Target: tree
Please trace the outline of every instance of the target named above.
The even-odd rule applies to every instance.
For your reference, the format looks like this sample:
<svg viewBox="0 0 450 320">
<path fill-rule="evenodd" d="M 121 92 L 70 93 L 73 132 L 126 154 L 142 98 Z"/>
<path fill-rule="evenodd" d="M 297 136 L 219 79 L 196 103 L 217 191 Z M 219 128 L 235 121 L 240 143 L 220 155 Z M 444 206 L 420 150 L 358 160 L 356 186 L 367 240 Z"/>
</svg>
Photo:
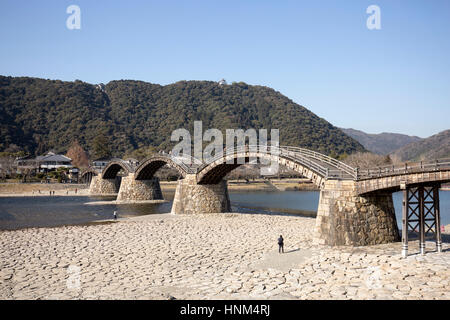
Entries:
<svg viewBox="0 0 450 320">
<path fill-rule="evenodd" d="M 383 156 L 368 152 L 357 152 L 345 158 L 344 162 L 349 165 L 356 168 L 357 167 L 361 169 L 367 169 L 385 166 L 392 164 L 392 162 L 389 156 Z"/>
<path fill-rule="evenodd" d="M 35 154 L 36 156 L 43 155 L 45 152 L 47 147 L 41 136 L 36 136 L 36 142 L 37 146 L 35 150 Z"/>
<path fill-rule="evenodd" d="M 171 133 L 178 128 L 186 128 L 192 133 L 194 120 L 203 120 L 203 129 L 216 128 L 225 133 L 225 129 L 268 129 L 280 129 L 280 144 L 306 148 L 335 156 L 364 150 L 363 146 L 326 121 L 271 88 L 240 83 L 218 86 L 216 81 L 182 81 L 164 86 L 138 81 L 126 80 L 112 81 L 105 85 L 104 90 L 99 90 L 97 86 L 79 81 L 74 82 L 21 77 L 8 77 L 0 76 L 0 152 L 13 143 L 25 150 L 40 155 L 52 148 L 58 151 L 67 149 L 69 143 L 77 139 L 94 154 L 94 140 L 97 140 L 96 155 L 104 156 L 110 154 L 115 157 L 130 153 L 136 149 L 150 147 L 168 152 L 177 142 L 170 141 Z"/>
<path fill-rule="evenodd" d="M 384 163 L 387 165 L 392 164 L 393 162 L 390 156 L 391 155 L 386 155 L 384 159 Z"/>
<path fill-rule="evenodd" d="M 140 161 L 141 161 L 154 155 L 158 153 L 157 148 L 156 148 L 152 146 L 147 146 L 149 147 L 144 147 L 136 149 L 131 152 L 127 153 L 123 156 L 123 159 L 132 158 L 134 158 Z"/>
<path fill-rule="evenodd" d="M 23 151 L 15 144 L 10 144 L 5 150 L 5 152 L 13 154 L 16 154 L 20 152 L 21 151 Z"/>
<path fill-rule="evenodd" d="M 96 159 L 103 158 L 110 158 L 112 154 L 111 152 L 109 139 L 103 134 L 99 134 L 94 140 L 93 143 L 93 147 L 94 155 Z"/>
<path fill-rule="evenodd" d="M 67 152 L 66 156 L 72 159 L 72 164 L 76 167 L 82 168 L 83 167 L 87 167 L 89 163 L 88 161 L 88 157 L 86 153 L 77 140 L 74 140 L 71 145 Z"/>
<path fill-rule="evenodd" d="M 10 155 L 4 155 L 3 157 L 1 153 L 0 156 L 0 175 L 1 179 L 5 179 L 15 173 L 14 166 L 15 158 Z"/>
</svg>

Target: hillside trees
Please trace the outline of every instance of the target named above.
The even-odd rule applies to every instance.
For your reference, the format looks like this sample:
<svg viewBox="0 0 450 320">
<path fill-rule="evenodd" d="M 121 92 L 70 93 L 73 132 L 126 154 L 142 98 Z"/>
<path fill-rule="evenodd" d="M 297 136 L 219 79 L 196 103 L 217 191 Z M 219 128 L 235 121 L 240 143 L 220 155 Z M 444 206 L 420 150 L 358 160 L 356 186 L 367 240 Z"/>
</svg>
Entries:
<svg viewBox="0 0 450 320">
<path fill-rule="evenodd" d="M 226 129 L 238 128 L 247 129 L 280 129 L 280 145 L 288 145 L 304 147 L 324 153 L 338 156 L 344 153 L 350 154 L 365 149 L 360 144 L 320 117 L 269 87 L 249 85 L 241 82 L 230 85 L 219 85 L 215 82 L 207 81 L 181 81 L 163 86 L 146 82 L 129 80 L 111 81 L 101 90 L 94 85 L 79 81 L 70 82 L 22 77 L 13 78 L 0 76 L 0 118 L 2 139 L 0 143 L 0 153 L 14 143 L 27 152 L 41 154 L 51 149 L 57 152 L 66 152 L 72 141 L 77 140 L 83 149 L 91 151 L 94 155 L 121 157 L 136 150 L 144 150 L 150 147 L 160 150 L 169 151 L 177 143 L 169 141 L 172 131 L 178 128 L 186 128 L 192 133 L 194 120 L 202 120 L 204 130 L 215 127 L 225 133 Z"/>
</svg>

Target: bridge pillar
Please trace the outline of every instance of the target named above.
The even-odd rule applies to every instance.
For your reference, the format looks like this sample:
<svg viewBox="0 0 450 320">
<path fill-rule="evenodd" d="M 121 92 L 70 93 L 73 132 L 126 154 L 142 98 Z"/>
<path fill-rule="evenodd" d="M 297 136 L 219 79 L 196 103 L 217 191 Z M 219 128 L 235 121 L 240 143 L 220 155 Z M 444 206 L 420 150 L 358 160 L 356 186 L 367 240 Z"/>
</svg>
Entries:
<svg viewBox="0 0 450 320">
<path fill-rule="evenodd" d="M 230 212 L 231 209 L 226 180 L 223 180 L 217 184 L 213 184 L 205 185 L 197 184 L 196 175 L 192 174 L 188 174 L 184 179 L 178 181 L 171 212 L 177 214 L 215 213 L 226 212 Z"/>
<path fill-rule="evenodd" d="M 117 176 L 115 179 L 102 179 L 101 175 L 96 175 L 98 176 L 93 176 L 91 181 L 89 190 L 89 194 L 94 195 L 108 195 L 117 194 L 120 184 L 120 177 Z"/>
<path fill-rule="evenodd" d="M 400 241 L 400 237 L 395 215 L 392 197 L 392 193 L 382 191 L 366 196 L 358 196 L 356 192 L 356 183 L 353 181 L 347 181 L 327 180 L 323 188 L 320 193 L 320 198 L 316 221 L 315 243 L 329 245 L 346 245 L 357 246 L 372 245 Z"/>
<path fill-rule="evenodd" d="M 117 198 L 117 201 L 127 201 L 150 200 L 162 200 L 163 198 L 162 192 L 160 186 L 159 179 L 155 177 L 151 179 L 147 180 L 135 180 L 134 174 L 130 174 L 127 176 L 122 178 L 122 180 Z"/>
</svg>

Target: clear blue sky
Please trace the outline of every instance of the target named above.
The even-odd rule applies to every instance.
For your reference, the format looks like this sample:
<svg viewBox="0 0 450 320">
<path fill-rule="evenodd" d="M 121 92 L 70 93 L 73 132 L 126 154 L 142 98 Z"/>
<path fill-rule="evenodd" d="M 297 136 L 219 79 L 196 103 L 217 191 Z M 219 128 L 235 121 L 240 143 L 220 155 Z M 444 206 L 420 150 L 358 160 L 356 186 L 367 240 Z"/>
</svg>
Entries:
<svg viewBox="0 0 450 320">
<path fill-rule="evenodd" d="M 450 128 L 450 1 L 378 1 L 337 1 L 266 1 L 262 0 L 146 1 L 131 0 L 127 1 L 58 0 L 50 1 L 0 0 L 0 74 L 68 80 L 78 79 L 91 83 L 97 83 L 120 79 L 134 79 L 163 84 L 167 84 L 182 80 L 218 80 L 224 77 L 228 82 L 239 81 L 272 87 L 337 126 L 356 128 L 370 133 L 397 132 L 425 137 Z M 81 30 L 66 29 L 66 7 L 76 3 L 81 9 Z M 373 3 L 381 8 L 381 30 L 368 30 L 366 8 Z"/>
</svg>

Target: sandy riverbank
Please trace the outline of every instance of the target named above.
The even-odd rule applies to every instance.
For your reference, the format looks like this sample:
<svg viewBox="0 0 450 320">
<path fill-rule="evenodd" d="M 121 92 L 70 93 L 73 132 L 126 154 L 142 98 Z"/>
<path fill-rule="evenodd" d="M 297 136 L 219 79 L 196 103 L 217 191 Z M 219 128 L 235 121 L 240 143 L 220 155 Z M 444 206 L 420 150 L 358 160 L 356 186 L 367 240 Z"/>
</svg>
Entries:
<svg viewBox="0 0 450 320">
<path fill-rule="evenodd" d="M 179 299 L 240 299 L 244 298 L 301 299 L 449 299 L 450 273 L 450 248 L 447 235 L 443 253 L 433 253 L 434 243 L 427 243 L 428 254 L 424 256 L 417 255 L 419 245 L 414 241 L 410 243 L 411 257 L 400 259 L 401 243 L 357 248 L 316 246 L 312 244 L 314 219 L 279 215 L 275 216 L 234 213 L 184 216 L 167 214 L 121 219 L 117 222 L 55 228 L 26 229 L 0 232 L 0 299 L 167 299 L 173 297 Z M 285 255 L 277 254 L 276 240 L 280 233 L 286 238 Z M 76 286 L 76 267 L 80 270 L 80 287 Z"/>
<path fill-rule="evenodd" d="M 62 196 L 84 196 L 88 195 L 88 187 L 84 184 L 75 184 L 53 183 L 46 184 L 36 183 L 0 183 L 0 197 L 11 197 L 34 196 L 50 196 L 50 191 L 54 191 L 55 195 Z"/>
</svg>

